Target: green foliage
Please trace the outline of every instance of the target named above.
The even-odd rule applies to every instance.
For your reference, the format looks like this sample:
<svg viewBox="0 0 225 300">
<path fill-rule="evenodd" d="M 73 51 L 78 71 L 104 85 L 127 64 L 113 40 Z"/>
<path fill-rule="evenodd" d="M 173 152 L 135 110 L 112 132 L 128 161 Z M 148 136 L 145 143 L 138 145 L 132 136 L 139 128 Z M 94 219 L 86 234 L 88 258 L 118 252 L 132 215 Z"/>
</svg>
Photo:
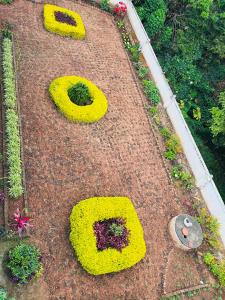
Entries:
<svg viewBox="0 0 225 300">
<path fill-rule="evenodd" d="M 110 12 L 110 9 L 109 0 L 101 0 L 99 4 L 101 9 L 105 11 Z"/>
<path fill-rule="evenodd" d="M 158 33 L 163 26 L 165 21 L 166 15 L 166 6 L 164 1 L 162 0 L 157 1 L 151 0 L 146 0 L 144 1 L 136 1 L 137 8 L 137 12 L 141 20 L 142 20 L 149 37 L 151 37 Z"/>
<path fill-rule="evenodd" d="M 193 109 L 193 118 L 198 121 L 201 119 L 201 111 L 200 107 L 197 107 Z"/>
<path fill-rule="evenodd" d="M 115 224 L 117 223 L 112 223 L 110 226 L 110 232 L 115 236 L 121 236 L 123 235 L 124 227 L 121 225 Z"/>
<path fill-rule="evenodd" d="M 213 0 L 188 0 L 188 1 L 194 9 L 196 9 L 200 10 L 201 14 L 200 15 L 204 18 L 208 18 L 209 16 L 210 9 L 213 2 Z"/>
<path fill-rule="evenodd" d="M 16 96 L 14 74 L 13 62 L 12 47 L 12 41 L 8 38 L 3 38 L 3 76 L 4 98 L 4 103 L 6 107 L 5 119 L 6 125 L 6 133 L 7 155 L 8 172 L 9 192 L 9 196 L 16 198 L 22 195 L 23 191 L 22 182 L 21 152 L 20 145 L 20 137 L 18 125 L 18 117 L 16 111 Z"/>
<path fill-rule="evenodd" d="M 160 129 L 160 132 L 163 137 L 166 141 L 165 146 L 166 144 L 166 152 L 164 152 L 164 157 L 169 160 L 173 160 L 177 159 L 177 154 L 181 152 L 181 146 L 178 138 L 176 137 L 178 136 L 173 135 L 168 128 L 164 127 Z"/>
<path fill-rule="evenodd" d="M 0 300 L 15 300 L 15 298 L 9 298 L 7 290 L 3 288 L 0 288 Z"/>
<path fill-rule="evenodd" d="M 13 66 L 12 45 L 12 41 L 8 38 L 4 38 L 2 48 L 3 46 L 3 60 L 2 64 L 3 68 L 3 73 L 4 93 L 4 103 L 7 107 L 8 108 L 15 108 L 16 104 L 16 94 L 15 87 L 14 70 Z"/>
<path fill-rule="evenodd" d="M 15 111 L 11 109 L 7 109 L 6 112 L 6 125 L 7 147 L 7 153 L 8 173 L 9 191 L 9 195 L 14 198 L 16 198 L 22 195 L 23 191 L 22 182 L 22 177 L 21 156 L 21 152 L 20 137 L 18 127 L 18 117 Z"/>
<path fill-rule="evenodd" d="M 205 242 L 206 241 L 212 248 L 217 249 L 221 249 L 221 243 L 219 239 L 219 229 L 220 225 L 217 219 L 210 215 L 205 208 L 202 208 L 200 212 L 198 218 L 197 216 L 197 221 L 200 223 L 203 228 Z"/>
<path fill-rule="evenodd" d="M 163 26 L 166 18 L 166 13 L 164 9 L 159 9 L 155 11 L 147 16 L 145 24 L 145 28 L 147 33 L 150 38 L 156 34 Z"/>
<path fill-rule="evenodd" d="M 131 58 L 133 62 L 138 63 L 140 58 L 140 45 L 138 44 L 132 44 L 134 45 L 130 45 L 130 47 L 128 49 L 131 55 Z"/>
<path fill-rule="evenodd" d="M 68 90 L 68 95 L 71 101 L 76 104 L 82 106 L 88 105 L 92 103 L 91 96 L 88 87 L 84 84 L 80 82 L 78 82 L 78 83 L 74 85 L 70 88 Z"/>
<path fill-rule="evenodd" d="M 149 69 L 141 64 L 139 64 L 138 69 L 138 76 L 140 79 L 144 79 L 149 73 Z"/>
<path fill-rule="evenodd" d="M 39 250 L 33 245 L 29 244 L 21 243 L 10 250 L 9 249 L 8 257 L 6 262 L 6 266 L 9 271 L 10 276 L 19 284 L 24 284 L 29 282 L 32 278 L 33 276 L 38 277 L 41 275 L 42 271 L 41 254 Z"/>
<path fill-rule="evenodd" d="M 154 116 L 158 115 L 159 112 L 157 107 L 156 106 L 152 106 L 149 110 L 149 112 L 151 116 Z"/>
<path fill-rule="evenodd" d="M 171 1 L 165 0 L 164 6 L 161 1 L 145 1 L 135 1 L 138 13 L 146 30 L 151 38 L 151 41 L 170 85 L 177 96 L 178 101 L 182 100 L 182 112 L 185 118 L 209 169 L 212 174 L 222 196 L 225 197 L 225 186 L 224 182 L 225 164 L 225 154 L 224 115 L 222 105 L 217 103 L 216 96 L 223 86 L 225 75 L 225 32 L 224 28 L 225 10 L 225 1 L 199 0 L 187 0 L 181 1 L 175 0 Z M 160 26 L 160 21 L 156 17 L 156 23 L 159 22 L 158 26 L 151 25 L 154 20 L 151 15 L 160 9 L 165 11 L 161 15 L 163 21 L 163 14 L 166 14 L 164 25 Z M 210 124 L 211 114 L 213 115 L 213 120 Z"/>
<path fill-rule="evenodd" d="M 181 183 L 181 187 L 182 185 L 185 189 L 190 190 L 193 186 L 193 179 L 191 175 L 188 171 L 185 171 L 182 165 L 178 164 L 172 167 L 171 174 L 174 179 Z"/>
<path fill-rule="evenodd" d="M 211 110 L 212 118 L 212 122 L 210 128 L 214 138 L 217 138 L 217 143 L 219 143 L 218 140 L 219 139 L 221 144 L 225 146 L 225 91 L 223 92 L 221 92 L 218 98 L 219 103 L 221 107 L 222 108 L 217 107 L 213 107 Z"/>
<path fill-rule="evenodd" d="M 219 283 L 221 287 L 225 287 L 225 261 L 223 260 L 218 260 L 212 253 L 208 252 L 206 253 L 204 253 L 203 258 L 204 263 L 208 266 L 210 270 L 218 279 Z"/>
<path fill-rule="evenodd" d="M 142 84 L 143 82 L 144 92 L 147 97 L 149 101 L 150 100 L 153 105 L 155 105 L 159 104 L 160 100 L 160 96 L 157 88 L 154 83 L 150 80 L 144 80 L 143 79 Z"/>
<path fill-rule="evenodd" d="M 160 129 L 160 133 L 165 140 L 166 138 L 166 140 L 170 138 L 172 135 L 171 131 L 166 127 L 163 127 Z"/>
<path fill-rule="evenodd" d="M 13 3 L 14 0 L 0 0 L 0 4 L 9 4 Z"/>
</svg>

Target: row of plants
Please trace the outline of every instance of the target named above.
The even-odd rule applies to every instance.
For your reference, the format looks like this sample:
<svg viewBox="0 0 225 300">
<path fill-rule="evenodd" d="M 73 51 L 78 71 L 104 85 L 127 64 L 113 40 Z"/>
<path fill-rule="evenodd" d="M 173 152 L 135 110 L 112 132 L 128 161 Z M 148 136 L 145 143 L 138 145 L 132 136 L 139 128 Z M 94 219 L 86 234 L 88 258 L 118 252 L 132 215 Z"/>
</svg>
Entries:
<svg viewBox="0 0 225 300">
<path fill-rule="evenodd" d="M 225 260 L 224 256 L 220 252 L 223 248 L 220 238 L 219 231 L 220 225 L 216 218 L 209 214 L 206 208 L 200 206 L 198 209 L 199 213 L 197 217 L 197 221 L 201 224 L 204 234 L 204 243 L 202 247 L 204 251 L 203 256 L 203 260 L 204 262 L 212 273 L 218 280 L 219 286 L 225 288 Z"/>
<path fill-rule="evenodd" d="M 3 83 L 4 95 L 5 117 L 6 144 L 8 172 L 9 194 L 11 197 L 16 198 L 22 195 L 23 191 L 22 180 L 22 174 L 21 151 L 20 136 L 17 110 L 15 78 L 14 72 L 13 59 L 13 51 L 12 36 L 11 32 L 6 29 L 3 32 L 2 50 L 3 50 L 2 64 L 3 68 Z"/>
<path fill-rule="evenodd" d="M 157 88 L 154 83 L 150 78 L 149 69 L 145 66 L 141 60 L 141 55 L 140 48 L 139 44 L 132 44 L 123 21 L 117 21 L 117 25 L 121 33 L 122 38 L 125 47 L 128 51 L 130 55 L 131 60 L 142 85 L 144 94 L 148 100 L 150 105 L 149 112 L 159 130 L 160 133 L 164 140 L 165 144 L 166 151 L 164 153 L 165 158 L 173 163 L 173 166 L 171 170 L 171 174 L 172 178 L 178 182 L 181 186 L 188 190 L 192 189 L 194 182 L 193 178 L 186 166 L 178 162 L 179 154 L 181 154 L 182 150 L 179 139 L 176 135 L 171 132 L 170 129 L 164 126 L 161 121 L 158 107 L 157 107 L 160 102 L 160 96 Z"/>
<path fill-rule="evenodd" d="M 182 150 L 178 137 L 172 133 L 170 129 L 164 126 L 161 121 L 159 110 L 157 106 L 160 101 L 160 95 L 154 83 L 149 78 L 148 69 L 143 64 L 140 59 L 140 48 L 138 44 L 132 44 L 123 21 L 119 20 L 117 23 L 119 29 L 120 29 L 125 48 L 129 51 L 130 57 L 136 70 L 138 76 L 141 81 L 145 95 L 150 102 L 149 112 L 153 119 L 165 143 L 166 150 L 164 153 L 164 157 L 168 160 L 172 162 L 171 175 L 173 179 L 179 182 L 180 186 L 190 191 L 194 186 L 194 180 L 188 169 L 185 165 L 178 162 L 179 154 L 181 154 Z M 217 251 L 222 248 L 219 233 L 219 224 L 216 218 L 215 218 L 209 214 L 206 208 L 200 208 L 196 206 L 197 212 L 198 210 L 197 220 L 202 226 L 204 234 L 204 245 L 206 250 L 203 255 L 203 261 L 208 266 L 210 271 L 217 277 L 220 287 L 225 287 L 225 258 L 218 259 L 216 255 Z M 175 296 L 175 299 L 179 299 L 180 296 Z M 192 296 L 196 293 L 191 293 L 188 294 Z M 154 2 L 156 6 L 159 3 Z"/>
</svg>

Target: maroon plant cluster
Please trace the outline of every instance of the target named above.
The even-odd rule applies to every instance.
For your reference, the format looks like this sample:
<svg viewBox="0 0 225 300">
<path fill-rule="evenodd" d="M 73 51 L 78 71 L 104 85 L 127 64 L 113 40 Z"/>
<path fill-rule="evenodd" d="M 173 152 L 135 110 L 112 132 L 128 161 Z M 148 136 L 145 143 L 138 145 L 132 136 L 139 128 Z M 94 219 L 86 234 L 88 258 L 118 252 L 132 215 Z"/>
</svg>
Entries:
<svg viewBox="0 0 225 300">
<path fill-rule="evenodd" d="M 0 192 L 0 203 L 4 202 L 5 200 L 5 194 L 2 192 Z"/>
<path fill-rule="evenodd" d="M 19 235 L 20 236 L 25 232 L 27 231 L 28 227 L 32 227 L 33 226 L 29 223 L 30 221 L 30 217 L 24 217 L 18 208 L 14 214 L 14 219 L 13 228 L 15 228 Z"/>
<path fill-rule="evenodd" d="M 97 249 L 100 250 L 104 250 L 108 248 L 114 248 L 120 251 L 129 244 L 128 235 L 129 237 L 129 232 L 125 226 L 125 220 L 121 218 L 112 218 L 107 220 L 96 222 L 94 225 L 94 231 L 96 236 L 97 242 Z M 110 230 L 110 226 L 113 224 L 122 225 L 123 227 L 123 231 L 121 236 L 115 236 Z"/>
<path fill-rule="evenodd" d="M 74 19 L 70 16 L 65 13 L 59 11 L 55 11 L 54 13 L 56 21 L 63 23 L 70 24 L 68 25 L 76 26 L 76 23 Z"/>
</svg>

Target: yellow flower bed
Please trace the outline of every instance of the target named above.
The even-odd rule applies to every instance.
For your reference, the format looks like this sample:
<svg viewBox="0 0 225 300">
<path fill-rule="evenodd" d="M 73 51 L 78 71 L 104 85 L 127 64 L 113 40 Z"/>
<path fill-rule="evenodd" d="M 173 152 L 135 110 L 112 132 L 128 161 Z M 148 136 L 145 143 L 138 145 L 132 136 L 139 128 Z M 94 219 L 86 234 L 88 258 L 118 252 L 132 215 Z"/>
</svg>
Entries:
<svg viewBox="0 0 225 300">
<path fill-rule="evenodd" d="M 85 28 L 82 20 L 80 15 L 79 14 L 67 9 L 57 6 L 49 4 L 45 4 L 44 7 L 44 25 L 45 27 L 48 31 L 56 33 L 63 36 L 67 36 L 72 37 L 72 38 L 81 40 L 84 39 L 85 35 Z M 76 26 L 68 25 L 70 24 L 60 22 L 55 19 L 55 15 L 53 14 L 57 11 L 58 11 L 66 14 L 72 18 L 76 22 Z"/>
<path fill-rule="evenodd" d="M 96 86 L 91 82 L 83 77 L 73 76 L 63 76 L 65 77 L 60 77 L 53 80 L 49 87 L 49 91 L 51 96 L 53 100 L 56 105 L 65 116 L 72 121 L 90 123 L 95 122 L 99 120 L 104 116 L 107 111 L 108 105 L 107 100 L 103 92 Z M 68 89 L 74 85 L 79 82 L 84 83 L 88 88 L 93 102 L 89 105 L 84 106 L 80 106 L 73 103 L 70 99 L 68 95 Z"/>
<path fill-rule="evenodd" d="M 119 271 L 131 267 L 142 259 L 145 255 L 146 251 L 143 230 L 134 207 L 129 198 L 125 197 L 96 197 L 81 201 L 76 205 L 73 208 L 70 218 L 71 231 L 70 234 L 70 240 L 78 258 L 84 269 L 90 274 L 97 275 Z M 94 232 L 93 225 L 96 222 L 113 218 L 122 218 L 126 220 L 126 227 L 129 231 L 129 242 L 128 246 L 119 251 L 113 248 L 109 248 L 102 251 L 98 251 L 96 243 L 96 237 Z"/>
</svg>

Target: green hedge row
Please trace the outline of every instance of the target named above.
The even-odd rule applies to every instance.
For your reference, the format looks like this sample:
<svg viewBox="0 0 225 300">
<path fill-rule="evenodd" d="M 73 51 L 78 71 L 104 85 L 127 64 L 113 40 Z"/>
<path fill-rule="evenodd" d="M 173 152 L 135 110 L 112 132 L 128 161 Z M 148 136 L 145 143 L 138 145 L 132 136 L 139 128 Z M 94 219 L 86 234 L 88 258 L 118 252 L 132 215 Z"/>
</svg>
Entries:
<svg viewBox="0 0 225 300">
<path fill-rule="evenodd" d="M 2 46 L 3 50 L 3 76 L 4 96 L 6 131 L 7 160 L 8 168 L 9 195 L 14 198 L 21 196 L 23 192 L 22 179 L 21 152 L 20 136 L 18 124 L 18 119 L 16 107 L 16 91 L 14 73 L 13 62 L 13 58 L 12 41 L 9 37 L 4 37 Z"/>
</svg>

